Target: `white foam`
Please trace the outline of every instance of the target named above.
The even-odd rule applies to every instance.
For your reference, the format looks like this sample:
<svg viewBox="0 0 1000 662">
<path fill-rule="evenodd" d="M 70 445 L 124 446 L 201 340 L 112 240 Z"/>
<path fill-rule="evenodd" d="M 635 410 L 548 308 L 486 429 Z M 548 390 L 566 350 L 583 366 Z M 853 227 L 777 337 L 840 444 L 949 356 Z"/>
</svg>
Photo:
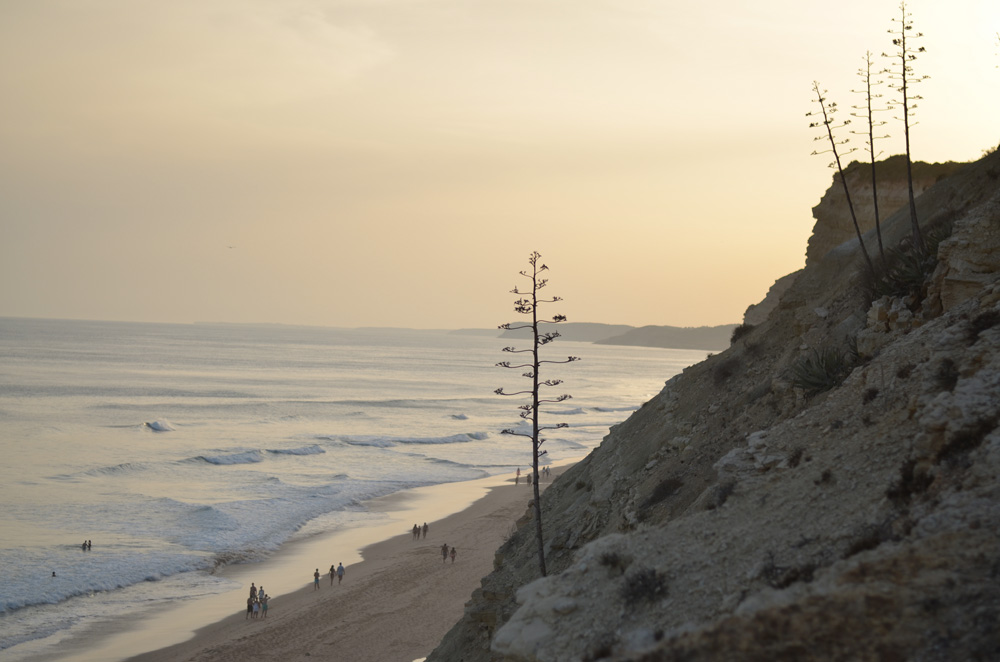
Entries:
<svg viewBox="0 0 1000 662">
<path fill-rule="evenodd" d="M 196 458 L 208 463 L 218 465 L 229 465 L 259 463 L 263 461 L 263 454 L 258 450 L 251 450 L 227 455 L 209 456 L 199 456 Z"/>
<path fill-rule="evenodd" d="M 158 420 L 156 421 L 146 422 L 145 425 L 148 428 L 154 431 L 159 432 L 174 431 L 175 428 L 168 422 L 164 420 Z"/>
</svg>

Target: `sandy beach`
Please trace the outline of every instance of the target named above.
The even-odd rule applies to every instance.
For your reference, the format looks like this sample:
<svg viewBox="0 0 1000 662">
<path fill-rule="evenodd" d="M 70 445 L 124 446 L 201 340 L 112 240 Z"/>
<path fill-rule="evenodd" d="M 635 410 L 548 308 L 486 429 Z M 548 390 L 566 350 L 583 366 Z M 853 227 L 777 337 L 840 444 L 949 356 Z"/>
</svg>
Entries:
<svg viewBox="0 0 1000 662">
<path fill-rule="evenodd" d="M 250 659 L 259 654 L 290 661 L 320 658 L 378 662 L 411 662 L 426 656 L 463 613 L 465 603 L 484 575 L 491 571 L 495 551 L 528 507 L 531 493 L 523 480 L 516 486 L 509 477 L 494 477 L 468 483 L 421 488 L 377 500 L 368 506 L 389 513 L 387 527 L 404 532 L 364 548 L 361 562 L 333 558 L 327 553 L 304 566 L 302 556 L 316 553 L 316 544 L 286 554 L 299 560 L 301 588 L 271 599 L 267 619 L 247 620 L 243 609 L 234 604 L 230 617 L 200 628 L 189 640 L 130 658 L 130 662 L 223 662 Z M 465 500 L 471 504 L 459 512 L 429 523 L 428 537 L 414 540 L 409 530 L 416 514 L 459 504 Z M 343 560 L 347 572 L 342 583 L 330 583 L 329 565 Z M 444 543 L 457 549 L 455 561 L 442 561 L 441 547 Z M 319 590 L 313 588 L 311 576 L 318 563 L 322 576 Z M 267 574 L 244 566 L 233 570 L 245 576 Z M 279 586 L 265 587 L 269 594 L 277 593 Z M 552 470 L 553 478 L 565 467 Z M 142 638 L 141 630 L 130 636 Z"/>
</svg>

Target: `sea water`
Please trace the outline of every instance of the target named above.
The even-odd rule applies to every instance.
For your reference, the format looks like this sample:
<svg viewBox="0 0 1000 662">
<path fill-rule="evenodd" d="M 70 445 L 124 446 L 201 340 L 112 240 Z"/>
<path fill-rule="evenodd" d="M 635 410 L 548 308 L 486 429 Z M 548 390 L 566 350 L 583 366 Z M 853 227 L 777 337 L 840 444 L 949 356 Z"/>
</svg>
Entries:
<svg viewBox="0 0 1000 662">
<path fill-rule="evenodd" d="M 365 500 L 419 486 L 469 480 L 528 468 L 531 442 L 500 430 L 527 430 L 516 409 L 526 399 L 495 395 L 496 387 L 515 392 L 529 386 L 521 371 L 498 368 L 503 346 L 525 344 L 491 335 L 392 329 L 350 329 L 241 325 L 174 325 L 0 318 L 0 658 L 17 660 L 67 636 L 137 611 L 232 589 L 232 582 L 211 572 L 220 565 L 260 561 L 291 540 L 377 520 L 379 514 L 366 511 Z M 545 346 L 545 358 L 581 357 L 581 362 L 544 366 L 543 378 L 565 380 L 550 395 L 571 394 L 573 399 L 543 409 L 542 424 L 568 423 L 568 427 L 546 432 L 544 464 L 580 458 L 683 368 L 705 357 L 706 352 L 607 346 L 561 341 Z"/>
</svg>

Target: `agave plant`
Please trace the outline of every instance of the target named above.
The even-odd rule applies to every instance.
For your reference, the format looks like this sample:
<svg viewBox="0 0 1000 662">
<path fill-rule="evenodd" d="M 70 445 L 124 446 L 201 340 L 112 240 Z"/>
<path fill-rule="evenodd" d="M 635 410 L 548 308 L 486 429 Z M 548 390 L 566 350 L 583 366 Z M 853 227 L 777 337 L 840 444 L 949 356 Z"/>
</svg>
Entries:
<svg viewBox="0 0 1000 662">
<path fill-rule="evenodd" d="M 791 366 L 792 383 L 796 386 L 801 388 L 811 395 L 828 390 L 840 385 L 850 372 L 851 366 L 846 353 L 838 348 L 830 346 L 823 346 L 802 357 Z"/>
</svg>

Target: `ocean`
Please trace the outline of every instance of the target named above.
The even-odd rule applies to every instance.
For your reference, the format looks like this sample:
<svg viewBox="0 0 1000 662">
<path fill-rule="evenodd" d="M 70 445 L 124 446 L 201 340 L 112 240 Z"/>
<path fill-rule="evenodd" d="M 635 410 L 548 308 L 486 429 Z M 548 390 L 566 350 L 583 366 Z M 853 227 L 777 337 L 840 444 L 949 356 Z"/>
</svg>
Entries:
<svg viewBox="0 0 1000 662">
<path fill-rule="evenodd" d="M 530 466 L 530 442 L 499 431 L 522 425 L 517 408 L 525 400 L 495 395 L 495 389 L 520 390 L 527 384 L 520 371 L 494 367 L 511 356 L 500 349 L 526 342 L 445 331 L 317 328 L 274 325 L 152 324 L 0 318 L 0 532 L 0 659 L 15 661 L 45 654 L 46 646 L 143 610 L 231 590 L 233 581 L 212 572 L 220 566 L 261 561 L 287 544 L 326 532 L 377 522 L 381 514 L 367 510 L 366 501 L 414 487 L 473 480 Z M 559 340 L 543 348 L 546 358 L 582 357 L 578 363 L 546 366 L 543 377 L 565 380 L 551 394 L 568 393 L 573 398 L 543 410 L 543 423 L 566 422 L 568 427 L 547 432 L 545 464 L 581 459 L 618 423 L 658 392 L 666 380 L 707 355 L 704 351 L 605 346 Z"/>
</svg>

